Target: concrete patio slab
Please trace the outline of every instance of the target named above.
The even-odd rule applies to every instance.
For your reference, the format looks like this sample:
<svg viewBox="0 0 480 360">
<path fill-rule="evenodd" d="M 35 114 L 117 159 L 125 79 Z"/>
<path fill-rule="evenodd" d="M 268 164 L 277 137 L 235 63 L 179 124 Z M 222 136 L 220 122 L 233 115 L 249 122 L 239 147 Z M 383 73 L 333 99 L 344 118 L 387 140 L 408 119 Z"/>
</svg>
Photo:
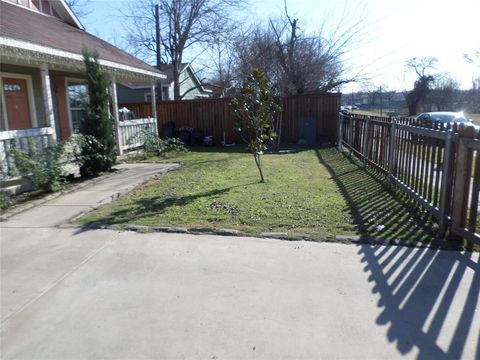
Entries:
<svg viewBox="0 0 480 360">
<path fill-rule="evenodd" d="M 480 277 L 479 254 L 382 245 L 351 245 L 207 235 L 126 232 L 55 227 L 81 211 L 111 199 L 169 168 L 168 164 L 127 165 L 120 173 L 16 215 L 0 224 L 0 306 L 1 310 L 0 355 L 1 359 L 222 359 L 310 359 L 314 358 L 357 359 L 480 359 Z"/>
<path fill-rule="evenodd" d="M 113 239 L 115 235 L 106 237 L 99 233 L 94 234 L 85 232 L 81 233 L 69 232 L 48 228 L 32 229 L 27 233 L 24 228 L 9 228 L 1 230 L 0 250 L 1 254 L 1 321 L 3 321 L 16 313 L 50 289 L 67 274 Z"/>
<path fill-rule="evenodd" d="M 74 359 L 243 358 L 277 359 L 288 358 L 390 359 L 403 358 L 449 359 L 454 358 L 474 359 L 479 355 L 478 335 L 480 331 L 478 254 L 461 253 L 389 246 L 349 245 L 216 236 L 197 236 L 182 234 L 143 234 L 105 230 L 80 232 L 76 229 L 61 229 L 55 238 L 41 238 L 45 249 L 10 231 L 32 251 L 24 253 L 19 247 L 2 246 L 2 258 L 16 257 L 16 262 L 30 265 L 12 265 L 2 270 L 2 304 L 13 304 L 14 277 L 26 279 L 33 275 L 32 281 L 24 282 L 23 294 L 41 294 L 2 323 L 2 358 L 7 359 Z M 53 249 L 51 261 L 58 269 L 47 267 L 38 259 L 45 257 L 49 247 Z M 69 250 L 69 246 L 60 246 L 61 238 L 73 244 L 87 242 L 84 248 Z"/>
</svg>

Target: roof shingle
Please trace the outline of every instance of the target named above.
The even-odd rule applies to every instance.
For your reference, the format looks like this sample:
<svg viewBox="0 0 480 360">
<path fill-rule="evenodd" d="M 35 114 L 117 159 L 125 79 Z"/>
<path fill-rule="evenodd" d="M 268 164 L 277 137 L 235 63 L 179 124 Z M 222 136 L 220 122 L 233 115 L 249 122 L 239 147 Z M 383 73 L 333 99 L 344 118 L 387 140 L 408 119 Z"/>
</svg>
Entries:
<svg viewBox="0 0 480 360">
<path fill-rule="evenodd" d="M 118 48 L 99 38 L 85 31 L 68 24 L 57 18 L 41 14 L 0 0 L 0 36 L 41 45 L 74 53 L 81 54 L 84 47 L 95 50 L 99 53 L 99 58 L 153 72 L 160 73 L 157 69 L 151 66 Z"/>
</svg>

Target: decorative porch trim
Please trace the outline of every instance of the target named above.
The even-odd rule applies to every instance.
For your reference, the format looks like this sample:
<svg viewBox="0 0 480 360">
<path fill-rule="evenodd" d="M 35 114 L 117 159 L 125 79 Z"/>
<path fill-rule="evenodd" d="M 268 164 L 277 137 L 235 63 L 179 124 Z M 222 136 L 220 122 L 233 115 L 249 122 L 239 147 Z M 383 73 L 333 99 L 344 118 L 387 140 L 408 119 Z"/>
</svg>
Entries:
<svg viewBox="0 0 480 360">
<path fill-rule="evenodd" d="M 4 37 L 0 37 L 0 50 L 7 56 L 16 57 L 22 59 L 22 52 L 32 52 L 47 56 L 47 58 L 40 57 L 37 61 L 45 62 L 48 57 L 53 57 L 52 61 L 55 62 L 55 57 L 57 60 L 66 59 L 72 60 L 83 63 L 83 56 L 80 54 L 70 52 L 41 45 Z M 99 59 L 100 65 L 110 69 L 124 71 L 128 73 L 140 74 L 147 77 L 159 79 L 166 79 L 166 75 L 138 68 L 128 65 L 102 59 Z M 71 67 L 77 68 L 78 64 L 70 64 Z M 9 53 L 7 48 L 11 48 Z M 18 54 L 14 54 L 16 50 Z"/>
</svg>

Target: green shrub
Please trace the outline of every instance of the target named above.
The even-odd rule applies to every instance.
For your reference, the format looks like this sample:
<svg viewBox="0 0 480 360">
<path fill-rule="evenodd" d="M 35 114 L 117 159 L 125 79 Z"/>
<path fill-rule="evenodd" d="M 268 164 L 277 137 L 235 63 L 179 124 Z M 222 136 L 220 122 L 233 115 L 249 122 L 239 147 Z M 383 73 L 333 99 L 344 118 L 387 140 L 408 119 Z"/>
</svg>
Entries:
<svg viewBox="0 0 480 360">
<path fill-rule="evenodd" d="M 15 202 L 14 201 L 11 196 L 8 193 L 0 191 L 0 210 L 5 210 L 9 208 L 14 205 Z"/>
<path fill-rule="evenodd" d="M 85 136 L 77 134 L 69 140 L 62 142 L 39 151 L 31 139 L 29 145 L 30 151 L 19 150 L 14 147 L 7 152 L 14 159 L 15 167 L 9 171 L 8 176 L 22 176 L 30 180 L 35 189 L 54 192 L 59 190 L 64 186 L 66 174 L 64 170 L 64 165 L 70 163 L 81 167 L 92 156 L 85 156 L 83 150 L 90 147 L 95 148 L 99 146 L 96 139 L 92 136 Z"/>
<path fill-rule="evenodd" d="M 87 138 L 82 149 L 83 162 L 80 171 L 81 175 L 86 177 L 90 176 L 94 176 L 101 172 L 109 170 L 116 161 L 115 148 L 115 141 L 113 133 L 113 122 L 109 115 L 109 95 L 107 91 L 110 84 L 108 76 L 100 67 L 98 60 L 98 53 L 89 51 L 84 49 L 83 54 L 86 71 L 86 76 L 88 80 L 88 101 L 85 102 L 84 113 L 80 125 L 80 134 L 87 135 L 92 137 L 97 140 L 92 142 L 91 138 Z"/>
<path fill-rule="evenodd" d="M 31 151 L 29 152 L 13 148 L 8 151 L 10 156 L 14 157 L 15 163 L 15 168 L 11 170 L 9 175 L 18 175 L 23 176 L 31 181 L 35 189 L 41 189 L 47 191 L 56 191 L 60 190 L 65 180 L 63 176 L 62 165 L 65 144 L 61 143 L 47 148 L 39 152 L 35 145 L 31 141 L 30 146 Z"/>
<path fill-rule="evenodd" d="M 128 142 L 136 142 L 139 138 L 143 145 L 142 147 L 143 151 L 143 155 L 145 159 L 149 156 L 154 155 L 158 156 L 162 156 L 168 153 L 173 153 L 188 152 L 182 141 L 176 138 L 168 138 L 162 139 L 158 137 L 155 133 L 148 131 L 142 130 L 132 139 Z"/>
</svg>

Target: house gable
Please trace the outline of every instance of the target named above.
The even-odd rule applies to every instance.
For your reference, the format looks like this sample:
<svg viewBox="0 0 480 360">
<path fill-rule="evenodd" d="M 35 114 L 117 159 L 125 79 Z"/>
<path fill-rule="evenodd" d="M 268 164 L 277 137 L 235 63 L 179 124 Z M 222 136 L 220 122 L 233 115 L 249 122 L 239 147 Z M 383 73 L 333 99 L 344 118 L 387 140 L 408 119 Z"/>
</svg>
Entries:
<svg viewBox="0 0 480 360">
<path fill-rule="evenodd" d="M 35 12 L 54 17 L 63 21 L 71 25 L 83 30 L 84 28 L 79 20 L 72 10 L 64 0 L 54 0 L 56 1 L 48 0 L 0 0 L 6 2 L 11 3 Z"/>
<path fill-rule="evenodd" d="M 135 81 L 149 80 L 153 78 L 164 78 L 162 74 L 153 67 L 119 49 L 105 41 L 96 37 L 81 29 L 55 17 L 43 15 L 36 11 L 31 11 L 23 6 L 17 5 L 5 0 L 0 0 L 0 49 L 2 53 L 2 62 L 29 65 L 46 62 L 59 69 L 67 71 L 76 69 L 83 64 L 82 50 L 86 47 L 98 51 L 100 62 L 107 70 L 112 70 L 117 74 L 117 78 L 133 77 Z"/>
</svg>

